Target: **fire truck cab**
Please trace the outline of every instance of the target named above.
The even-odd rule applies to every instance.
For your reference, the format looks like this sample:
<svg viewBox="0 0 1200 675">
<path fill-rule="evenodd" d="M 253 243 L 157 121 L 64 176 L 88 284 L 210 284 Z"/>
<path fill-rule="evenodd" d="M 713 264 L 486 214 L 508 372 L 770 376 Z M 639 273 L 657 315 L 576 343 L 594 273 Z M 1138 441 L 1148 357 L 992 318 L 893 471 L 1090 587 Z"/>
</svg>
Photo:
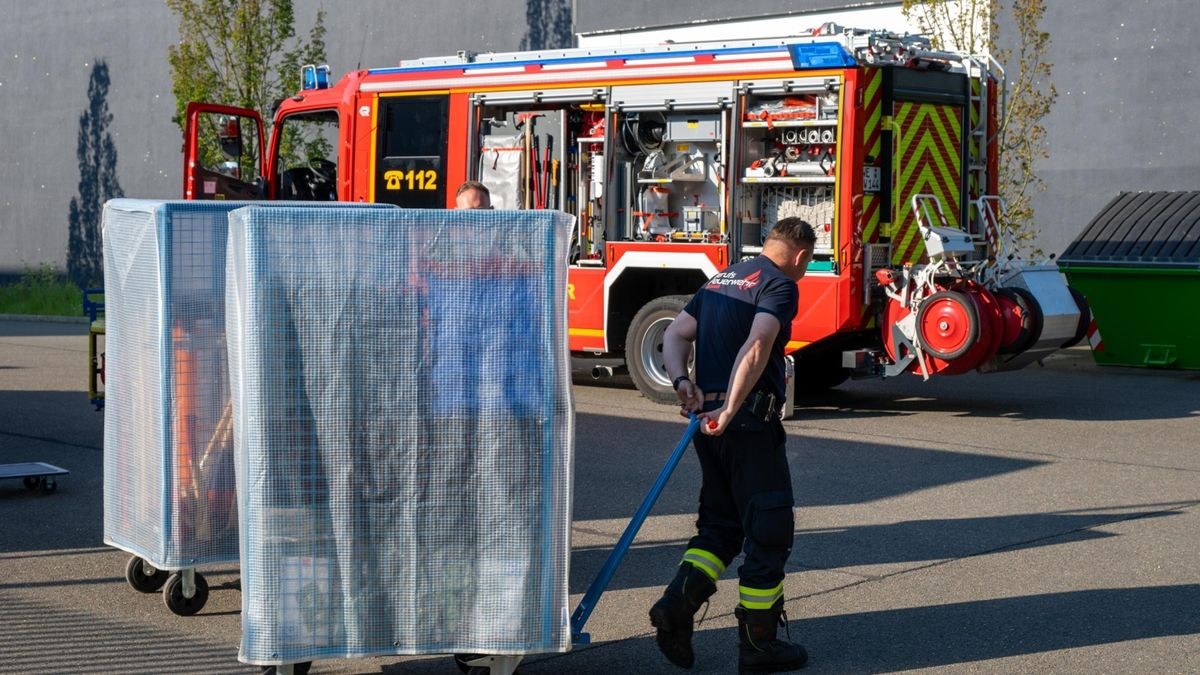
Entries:
<svg viewBox="0 0 1200 675">
<path fill-rule="evenodd" d="M 1018 368 L 1083 336 L 1087 307 L 1051 266 L 1029 264 L 1004 243 L 997 189 L 997 122 L 1004 100 L 1002 71 L 990 59 L 933 51 L 924 38 L 828 26 L 794 39 L 495 54 L 460 53 L 349 73 L 331 86 L 327 66 L 305 66 L 304 89 L 278 106 L 269 143 L 253 111 L 196 103 L 187 112 L 184 191 L 186 198 L 271 199 L 386 202 L 412 208 L 453 208 L 456 187 L 469 178 L 488 185 L 495 209 L 561 209 L 577 218 L 569 269 L 569 343 L 574 356 L 622 362 L 642 394 L 663 403 L 676 400 L 661 360 L 662 333 L 693 292 L 727 265 L 758 254 L 774 221 L 797 215 L 814 225 L 818 239 L 789 342 L 797 394 L 833 387 L 852 375 L 946 374 Z"/>
</svg>

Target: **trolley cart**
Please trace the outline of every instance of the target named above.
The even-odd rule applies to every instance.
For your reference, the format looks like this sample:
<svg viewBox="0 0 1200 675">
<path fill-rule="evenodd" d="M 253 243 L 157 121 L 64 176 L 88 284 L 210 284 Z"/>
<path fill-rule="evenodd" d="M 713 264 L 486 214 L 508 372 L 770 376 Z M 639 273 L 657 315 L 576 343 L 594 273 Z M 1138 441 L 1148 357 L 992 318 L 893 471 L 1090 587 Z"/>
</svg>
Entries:
<svg viewBox="0 0 1200 675">
<path fill-rule="evenodd" d="M 265 209 L 251 206 L 230 214 L 227 315 L 242 578 L 242 638 L 238 660 L 278 672 L 301 670 L 308 661 L 393 655 L 477 654 L 489 673 L 509 672 L 527 654 L 563 652 L 570 648 L 568 579 L 573 421 L 566 325 L 566 264 L 571 220 L 561 213 L 475 210 Z M 482 298 L 490 312 L 467 311 L 462 298 Z"/>
<path fill-rule="evenodd" d="M 226 250 L 230 212 L 245 204 L 231 201 L 163 201 L 116 199 L 106 203 L 103 214 L 105 278 L 103 310 L 105 363 L 104 542 L 132 554 L 124 569 L 130 587 L 145 594 L 162 590 L 164 604 L 177 615 L 192 615 L 204 608 L 209 586 L 197 567 L 236 564 L 239 552 L 227 349 L 225 331 Z M 94 300 L 88 305 L 89 317 L 101 309 Z M 302 205 L 273 202 L 265 208 Z M 362 208 L 392 210 L 390 204 Z"/>
<path fill-rule="evenodd" d="M 46 495 L 56 492 L 57 486 L 54 476 L 69 475 L 68 470 L 42 462 L 29 462 L 25 463 L 4 464 L 0 466 L 0 479 L 9 479 L 22 478 L 25 488 L 32 491 L 37 490 Z"/>
<path fill-rule="evenodd" d="M 160 591 L 168 610 L 183 617 L 200 611 L 208 600 L 208 581 L 195 570 L 202 565 L 235 563 L 238 555 L 229 396 L 224 337 L 225 246 L 228 214 L 238 203 L 115 199 L 106 204 L 103 212 L 105 276 L 104 300 L 105 338 L 105 449 L 104 542 L 131 554 L 124 568 L 129 587 L 146 594 Z"/>
</svg>

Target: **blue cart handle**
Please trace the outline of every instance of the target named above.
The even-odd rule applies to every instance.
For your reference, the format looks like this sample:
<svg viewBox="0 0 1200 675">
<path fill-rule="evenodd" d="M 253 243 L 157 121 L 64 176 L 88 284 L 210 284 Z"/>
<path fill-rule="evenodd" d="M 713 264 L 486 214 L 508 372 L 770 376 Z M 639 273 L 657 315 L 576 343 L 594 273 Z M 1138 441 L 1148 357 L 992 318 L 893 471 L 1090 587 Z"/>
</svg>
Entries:
<svg viewBox="0 0 1200 675">
<path fill-rule="evenodd" d="M 591 637 L 582 630 L 587 620 L 652 508 L 679 462 L 692 438 L 698 430 L 701 419 L 693 413 L 688 426 L 679 442 L 609 556 L 572 615 L 571 620 L 572 640 L 574 644 L 588 644 Z"/>
</svg>

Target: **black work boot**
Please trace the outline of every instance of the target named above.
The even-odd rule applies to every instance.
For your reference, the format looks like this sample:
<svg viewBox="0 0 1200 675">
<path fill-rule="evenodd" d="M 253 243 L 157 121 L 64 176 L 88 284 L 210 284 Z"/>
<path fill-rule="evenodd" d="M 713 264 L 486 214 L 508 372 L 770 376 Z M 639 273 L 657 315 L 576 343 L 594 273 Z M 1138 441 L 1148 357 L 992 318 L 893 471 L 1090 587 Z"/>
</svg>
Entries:
<svg viewBox="0 0 1200 675">
<path fill-rule="evenodd" d="M 777 625 L 786 625 L 786 616 L 783 609 L 783 599 L 778 599 L 772 608 L 764 610 L 754 610 L 739 606 L 734 610 L 739 624 L 739 673 L 786 672 L 801 668 L 807 663 L 807 653 L 803 646 L 776 638 Z"/>
<path fill-rule="evenodd" d="M 665 590 L 663 595 L 652 607 L 649 612 L 652 625 L 657 629 L 657 644 L 664 655 L 674 664 L 683 668 L 691 668 L 694 663 L 694 654 L 691 643 L 694 615 L 716 590 L 716 585 L 705 572 L 685 561 L 680 565 L 677 575 Z"/>
</svg>

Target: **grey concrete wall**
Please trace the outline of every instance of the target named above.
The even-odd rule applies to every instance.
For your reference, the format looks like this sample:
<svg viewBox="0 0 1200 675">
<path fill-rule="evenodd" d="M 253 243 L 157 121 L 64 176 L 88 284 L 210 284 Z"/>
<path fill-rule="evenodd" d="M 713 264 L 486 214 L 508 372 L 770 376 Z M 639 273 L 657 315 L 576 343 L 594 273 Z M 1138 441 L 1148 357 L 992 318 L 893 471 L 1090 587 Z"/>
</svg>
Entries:
<svg viewBox="0 0 1200 675">
<path fill-rule="evenodd" d="M 758 16 L 790 12 L 802 12 L 835 9 L 849 5 L 892 4 L 873 0 L 859 1 L 818 0 L 743 0 L 737 3 L 721 2 L 712 0 L 651 2 L 644 0 L 577 0 L 577 22 L 579 31 L 590 31 L 684 23 L 694 21 Z"/>
<path fill-rule="evenodd" d="M 179 194 L 179 134 L 171 132 L 172 103 L 165 52 L 175 33 L 152 28 L 171 25 L 166 4 L 157 1 L 129 2 L 106 0 L 31 3 L 7 0 L 0 4 L 5 21 L 0 27 L 0 158 L 0 274 L 17 272 L 25 265 L 49 263 L 62 269 L 67 260 L 74 212 L 77 248 L 86 255 L 98 245 L 94 224 L 84 222 L 102 196 L 104 182 L 110 192 L 151 196 Z"/>
<path fill-rule="evenodd" d="M 1046 122 L 1049 158 L 1038 162 L 1037 171 L 1047 183 L 1047 191 L 1034 199 L 1035 216 L 1042 230 L 1041 243 L 1046 252 L 1061 252 L 1112 197 L 1122 190 L 1151 190 L 1200 189 L 1200 134 L 1195 133 L 1191 117 L 1200 98 L 1200 65 L 1190 52 L 1194 42 L 1191 31 L 1200 25 L 1200 4 L 1192 0 L 1092 0 L 1086 3 L 1049 2 L 1044 24 L 1053 37 L 1048 60 L 1054 64 L 1052 77 L 1060 96 Z"/>
<path fill-rule="evenodd" d="M 181 133 L 171 121 L 174 110 L 166 48 L 178 39 L 177 22 L 162 0 L 56 0 L 52 2 L 0 1 L 0 123 L 0 278 L 11 278 L 25 268 L 45 264 L 87 276 L 99 267 L 98 208 L 107 197 L 178 198 L 181 194 Z M 354 68 L 392 65 L 402 59 L 451 53 L 460 48 L 503 51 L 565 45 L 570 35 L 569 2 L 558 0 L 488 0 L 485 10 L 480 3 L 361 0 L 351 3 L 296 0 L 297 30 L 306 35 L 319 6 L 327 7 L 328 55 L 333 72 L 338 75 Z"/>
<path fill-rule="evenodd" d="M 109 195 L 172 198 L 180 194 L 181 135 L 170 119 L 174 111 L 166 52 L 177 36 L 175 20 L 161 0 L 56 0 L 52 2 L 0 1 L 0 139 L 0 278 L 45 263 L 86 275 L 98 265 L 97 207 Z M 1197 70 L 1188 54 L 1190 28 L 1200 24 L 1200 4 L 1190 0 L 1093 0 L 1084 11 L 1069 3 L 1050 2 L 1044 26 L 1054 38 L 1049 55 L 1061 98 L 1047 122 L 1050 157 L 1037 166 L 1049 189 L 1034 200 L 1044 250 L 1060 251 L 1116 191 L 1132 189 L 1195 189 L 1200 182 L 1200 137 L 1191 132 L 1187 111 L 1197 99 Z M 563 46 L 570 35 L 570 0 L 491 0 L 487 3 L 362 0 L 342 3 L 296 0 L 298 31 L 306 33 L 319 6 L 326 5 L 329 61 L 336 75 L 354 68 L 388 66 L 406 58 L 448 54 L 462 48 L 503 51 Z M 577 0 L 576 30 L 583 31 L 836 7 L 834 0 L 747 0 L 735 6 L 715 0 Z"/>
</svg>

